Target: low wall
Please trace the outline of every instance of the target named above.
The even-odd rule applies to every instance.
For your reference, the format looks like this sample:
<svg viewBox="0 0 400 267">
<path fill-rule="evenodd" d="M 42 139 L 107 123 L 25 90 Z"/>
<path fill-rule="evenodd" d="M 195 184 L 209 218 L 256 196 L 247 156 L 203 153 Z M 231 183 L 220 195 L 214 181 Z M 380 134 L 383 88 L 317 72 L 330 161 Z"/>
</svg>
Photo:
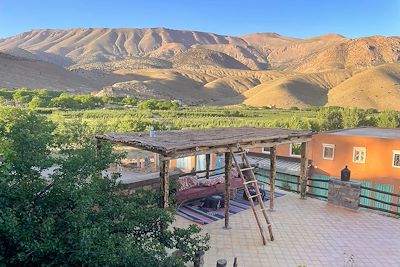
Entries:
<svg viewBox="0 0 400 267">
<path fill-rule="evenodd" d="M 361 183 L 357 182 L 347 181 L 343 181 L 334 179 L 330 179 L 328 189 L 328 203 L 338 206 L 345 207 L 350 209 L 357 210 L 359 206 L 360 197 L 361 189 Z"/>
</svg>

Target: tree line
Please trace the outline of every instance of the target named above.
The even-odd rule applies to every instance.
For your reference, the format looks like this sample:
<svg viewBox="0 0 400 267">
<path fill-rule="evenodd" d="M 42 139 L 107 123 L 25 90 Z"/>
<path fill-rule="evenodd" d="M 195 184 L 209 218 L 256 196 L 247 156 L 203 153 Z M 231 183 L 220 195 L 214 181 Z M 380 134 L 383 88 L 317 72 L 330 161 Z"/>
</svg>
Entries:
<svg viewBox="0 0 400 267">
<path fill-rule="evenodd" d="M 164 110 L 175 109 L 179 107 L 179 103 L 175 101 L 150 99 L 142 100 L 132 96 L 103 96 L 81 95 L 43 89 L 32 89 L 21 88 L 16 90 L 0 89 L 0 104 L 5 105 L 11 105 L 23 107 L 27 107 L 31 109 L 48 108 L 57 108 L 69 110 L 82 110 L 99 108 L 108 105 L 137 107 L 141 109 L 152 109 Z"/>
</svg>

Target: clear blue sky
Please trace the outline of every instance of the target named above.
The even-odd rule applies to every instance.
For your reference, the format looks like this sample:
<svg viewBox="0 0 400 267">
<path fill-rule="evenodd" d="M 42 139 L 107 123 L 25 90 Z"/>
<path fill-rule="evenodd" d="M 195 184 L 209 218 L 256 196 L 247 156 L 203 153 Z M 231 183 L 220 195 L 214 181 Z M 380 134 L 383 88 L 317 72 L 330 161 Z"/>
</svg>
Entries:
<svg viewBox="0 0 400 267">
<path fill-rule="evenodd" d="M 275 32 L 285 35 L 296 37 L 309 37 L 329 33 L 338 33 L 350 37 L 356 37 L 372 35 L 400 35 L 400 0 L 252 0 L 139 0 L 124 1 L 114 0 L 109 1 L 79 0 L 0 0 L 0 38 L 6 37 L 33 29 L 46 28 L 104 27 L 142 28 L 163 26 L 168 28 L 193 30 L 213 32 L 221 34 L 238 35 L 255 32 Z"/>
</svg>

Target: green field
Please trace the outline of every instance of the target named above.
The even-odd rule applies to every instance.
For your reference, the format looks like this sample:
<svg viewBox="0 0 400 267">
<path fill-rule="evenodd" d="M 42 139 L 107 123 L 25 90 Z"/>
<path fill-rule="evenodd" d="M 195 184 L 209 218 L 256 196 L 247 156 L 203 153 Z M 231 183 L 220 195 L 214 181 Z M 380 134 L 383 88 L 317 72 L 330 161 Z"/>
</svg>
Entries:
<svg viewBox="0 0 400 267">
<path fill-rule="evenodd" d="M 306 121 L 315 119 L 317 115 L 317 110 L 287 110 L 265 109 L 237 108 L 232 108 L 228 109 L 213 107 L 186 107 L 175 110 L 141 110 L 136 108 L 114 109 L 103 109 L 76 111 L 66 111 L 56 110 L 47 116 L 53 121 L 58 123 L 69 122 L 81 122 L 89 126 L 90 132 L 125 131 L 136 131 L 147 130 L 151 127 L 161 130 L 166 129 L 202 128 L 221 127 L 238 127 L 243 126 L 268 127 L 287 126 L 292 120 L 301 121 Z"/>
<path fill-rule="evenodd" d="M 0 105 L 13 106 L 34 110 L 45 115 L 52 121 L 61 126 L 71 123 L 85 125 L 88 133 L 139 131 L 145 131 L 151 128 L 158 130 L 174 129 L 251 126 L 256 127 L 278 127 L 294 129 L 309 129 L 315 131 L 365 126 L 392 127 L 400 127 L 400 117 L 398 112 L 392 111 L 379 112 L 373 109 L 366 110 L 350 108 L 330 107 L 311 107 L 300 109 L 294 107 L 286 109 L 255 108 L 244 106 L 226 107 L 200 106 L 181 106 L 179 102 L 159 99 L 139 99 L 134 97 L 110 96 L 75 95 L 43 89 L 31 90 L 23 88 L 16 90 L 0 89 Z"/>
</svg>

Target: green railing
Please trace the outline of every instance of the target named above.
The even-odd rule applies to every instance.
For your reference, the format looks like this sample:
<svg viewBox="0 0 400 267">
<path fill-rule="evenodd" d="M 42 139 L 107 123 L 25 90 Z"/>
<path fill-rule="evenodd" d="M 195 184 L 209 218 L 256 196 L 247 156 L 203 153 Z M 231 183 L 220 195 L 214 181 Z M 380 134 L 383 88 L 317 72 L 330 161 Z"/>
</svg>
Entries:
<svg viewBox="0 0 400 267">
<path fill-rule="evenodd" d="M 400 216 L 400 194 L 393 193 L 393 186 L 389 185 L 375 184 L 375 188 L 371 188 L 371 182 L 367 181 L 361 181 L 361 193 L 359 206 L 365 208 L 379 211 L 389 213 Z M 307 184 L 309 189 L 307 195 L 324 200 L 326 200 L 328 196 L 328 187 L 331 177 L 327 176 L 312 176 L 314 177 L 307 180 L 312 182 Z M 299 193 L 299 176 L 291 175 L 277 172 L 275 182 L 276 187 L 283 190 Z M 261 169 L 257 169 L 255 173 L 258 181 L 262 185 L 269 185 L 269 170 Z M 397 207 L 396 211 L 391 207 Z M 394 202 L 397 197 L 397 203 Z"/>
</svg>

